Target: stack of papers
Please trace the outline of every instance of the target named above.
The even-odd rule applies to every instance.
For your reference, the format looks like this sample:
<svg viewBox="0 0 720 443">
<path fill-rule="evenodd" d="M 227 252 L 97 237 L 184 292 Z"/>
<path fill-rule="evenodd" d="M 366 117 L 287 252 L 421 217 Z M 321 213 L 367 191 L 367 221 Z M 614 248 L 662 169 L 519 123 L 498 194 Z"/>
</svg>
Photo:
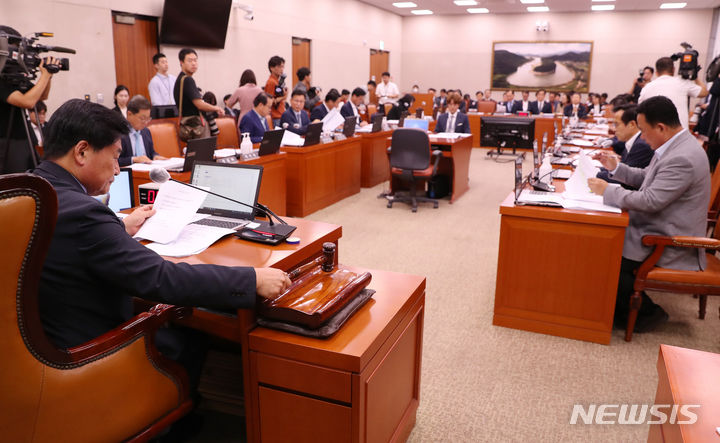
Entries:
<svg viewBox="0 0 720 443">
<path fill-rule="evenodd" d="M 169 243 L 163 244 L 157 242 L 148 244 L 147 247 L 160 255 L 171 257 L 183 257 L 197 254 L 205 250 L 216 241 L 226 235 L 236 232 L 230 229 L 194 224 L 187 224 L 181 231 L 178 237 Z"/>
<path fill-rule="evenodd" d="M 237 150 L 233 148 L 223 148 L 221 149 L 217 149 L 214 151 L 214 155 L 215 159 L 225 158 L 230 157 L 236 156 L 237 154 Z"/>
<path fill-rule="evenodd" d="M 285 130 L 282 137 L 281 146 L 291 146 L 300 147 L 304 146 L 304 138 L 297 134 L 288 130 Z"/>
<path fill-rule="evenodd" d="M 150 163 L 135 163 L 130 166 L 132 170 L 139 171 L 149 171 L 154 168 L 159 167 L 166 169 L 182 169 L 184 165 L 185 159 L 180 157 L 173 157 L 165 160 L 154 160 Z"/>
<path fill-rule="evenodd" d="M 177 239 L 184 227 L 192 221 L 197 211 L 207 196 L 206 192 L 172 181 L 168 181 L 160 186 L 158 195 L 153 205 L 156 213 L 145 221 L 134 237 L 165 244 L 169 243 Z"/>
<path fill-rule="evenodd" d="M 439 132 L 441 133 L 436 133 L 431 135 L 431 138 L 435 137 L 436 138 L 445 138 L 454 139 L 467 137 L 473 135 L 471 134 L 461 133 L 457 133 Z"/>
<path fill-rule="evenodd" d="M 344 123 L 344 118 L 339 112 L 338 108 L 334 108 L 330 110 L 322 120 L 323 124 L 323 132 L 333 132 L 336 128 Z"/>
<path fill-rule="evenodd" d="M 621 209 L 603 204 L 603 197 L 592 193 L 588 185 L 588 179 L 596 176 L 599 170 L 590 157 L 581 152 L 577 160 L 577 165 L 574 172 L 565 183 L 565 191 L 562 195 L 563 199 L 563 207 L 577 209 L 587 209 L 608 212 L 620 213 Z"/>
</svg>

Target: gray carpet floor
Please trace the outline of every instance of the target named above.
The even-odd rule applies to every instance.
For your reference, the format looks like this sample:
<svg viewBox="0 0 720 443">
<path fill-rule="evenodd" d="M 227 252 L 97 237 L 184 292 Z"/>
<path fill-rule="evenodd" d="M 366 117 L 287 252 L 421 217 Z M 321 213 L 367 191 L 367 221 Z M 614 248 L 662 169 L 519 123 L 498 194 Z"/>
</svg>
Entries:
<svg viewBox="0 0 720 443">
<path fill-rule="evenodd" d="M 661 343 L 720 353 L 719 299 L 710 297 L 706 320 L 697 319 L 698 302 L 689 295 L 651 294 L 654 300 L 666 309 L 671 319 L 655 332 L 634 335 L 632 343 L 625 343 L 622 331 L 614 330 L 611 344 L 607 346 L 493 326 L 492 321 L 500 220 L 498 205 L 512 191 L 513 164 L 485 160 L 485 151 L 477 149 L 473 151 L 470 168 L 470 190 L 455 203 L 443 199 L 438 210 L 423 204 L 415 214 L 404 203 L 387 210 L 385 201 L 375 198 L 388 183 L 368 189 L 311 215 L 309 219 L 343 225 L 338 257 L 341 263 L 426 276 L 427 283 L 420 405 L 416 425 L 410 437 L 411 442 L 549 441 L 646 441 L 648 425 L 569 425 L 574 404 L 653 404 L 657 383 L 656 365 L 659 347 Z M 529 171 L 530 163 L 526 159 L 525 172 Z"/>
</svg>

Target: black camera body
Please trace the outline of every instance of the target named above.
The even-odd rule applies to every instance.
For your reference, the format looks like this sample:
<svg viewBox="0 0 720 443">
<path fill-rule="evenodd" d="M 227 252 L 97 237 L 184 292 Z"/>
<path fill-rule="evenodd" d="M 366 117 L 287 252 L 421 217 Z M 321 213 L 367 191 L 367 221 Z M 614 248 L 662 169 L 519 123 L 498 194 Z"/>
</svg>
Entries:
<svg viewBox="0 0 720 443">
<path fill-rule="evenodd" d="M 33 33 L 29 38 L 0 32 L 0 81 L 23 88 L 28 88 L 32 86 L 30 81 L 36 79 L 39 66 L 43 62 L 48 63 L 49 57 L 40 57 L 40 53 L 53 51 L 73 54 L 77 51 L 72 49 L 35 44 L 39 37 L 52 37 L 54 34 L 45 32 Z M 69 71 L 69 58 L 59 58 L 57 64 L 44 64 L 48 72 L 54 74 L 60 71 Z"/>
<path fill-rule="evenodd" d="M 691 45 L 685 42 L 680 45 L 686 50 L 683 52 L 679 52 L 670 56 L 673 61 L 680 60 L 678 71 L 679 75 L 684 79 L 695 80 L 701 67 L 699 66 L 698 61 L 699 53 L 693 49 Z"/>
<path fill-rule="evenodd" d="M 282 97 L 285 93 L 285 81 L 287 76 L 284 73 L 280 75 L 278 80 L 278 84 L 275 88 L 274 95 L 275 98 Z"/>
</svg>

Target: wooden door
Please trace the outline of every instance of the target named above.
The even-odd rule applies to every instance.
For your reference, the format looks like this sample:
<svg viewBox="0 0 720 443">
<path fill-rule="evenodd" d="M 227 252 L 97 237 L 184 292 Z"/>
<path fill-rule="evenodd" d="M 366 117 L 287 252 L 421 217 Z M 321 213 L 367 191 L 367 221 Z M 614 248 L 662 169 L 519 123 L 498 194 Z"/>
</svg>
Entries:
<svg viewBox="0 0 720 443">
<path fill-rule="evenodd" d="M 112 18 L 116 79 L 117 85 L 122 84 L 128 87 L 131 97 L 139 93 L 149 99 L 148 84 L 151 78 L 156 74 L 152 61 L 152 56 L 159 52 L 157 17 L 142 16 L 113 11 Z"/>
<path fill-rule="evenodd" d="M 312 70 L 310 64 L 310 48 L 311 40 L 297 37 L 292 37 L 292 70 L 293 86 L 299 83 L 299 81 L 296 74 L 298 69 L 302 67 L 306 67 Z"/>
<path fill-rule="evenodd" d="M 369 79 L 379 83 L 382 81 L 381 77 L 381 73 L 389 71 L 389 52 L 387 51 L 371 49 L 370 52 L 370 75 Z"/>
</svg>

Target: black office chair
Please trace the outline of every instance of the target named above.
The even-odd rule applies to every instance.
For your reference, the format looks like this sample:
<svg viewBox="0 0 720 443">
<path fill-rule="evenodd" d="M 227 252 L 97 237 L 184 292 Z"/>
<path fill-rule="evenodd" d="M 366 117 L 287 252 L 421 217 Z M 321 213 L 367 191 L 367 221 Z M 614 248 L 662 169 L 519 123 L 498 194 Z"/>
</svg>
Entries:
<svg viewBox="0 0 720 443">
<path fill-rule="evenodd" d="M 409 128 L 398 128 L 393 132 L 391 146 L 388 150 L 390 161 L 391 174 L 393 178 L 397 177 L 400 181 L 409 186 L 408 195 L 398 195 L 397 191 L 386 197 L 388 201 L 387 207 L 391 208 L 394 203 L 399 201 L 409 203 L 412 208 L 412 212 L 417 212 L 417 202 L 432 202 L 434 207 L 438 209 L 438 201 L 424 196 L 417 196 L 417 189 L 418 181 L 428 181 L 436 175 L 440 158 L 443 153 L 439 150 L 431 151 L 429 140 L 427 133 L 421 130 Z M 436 159 L 431 163 L 432 155 Z"/>
</svg>

